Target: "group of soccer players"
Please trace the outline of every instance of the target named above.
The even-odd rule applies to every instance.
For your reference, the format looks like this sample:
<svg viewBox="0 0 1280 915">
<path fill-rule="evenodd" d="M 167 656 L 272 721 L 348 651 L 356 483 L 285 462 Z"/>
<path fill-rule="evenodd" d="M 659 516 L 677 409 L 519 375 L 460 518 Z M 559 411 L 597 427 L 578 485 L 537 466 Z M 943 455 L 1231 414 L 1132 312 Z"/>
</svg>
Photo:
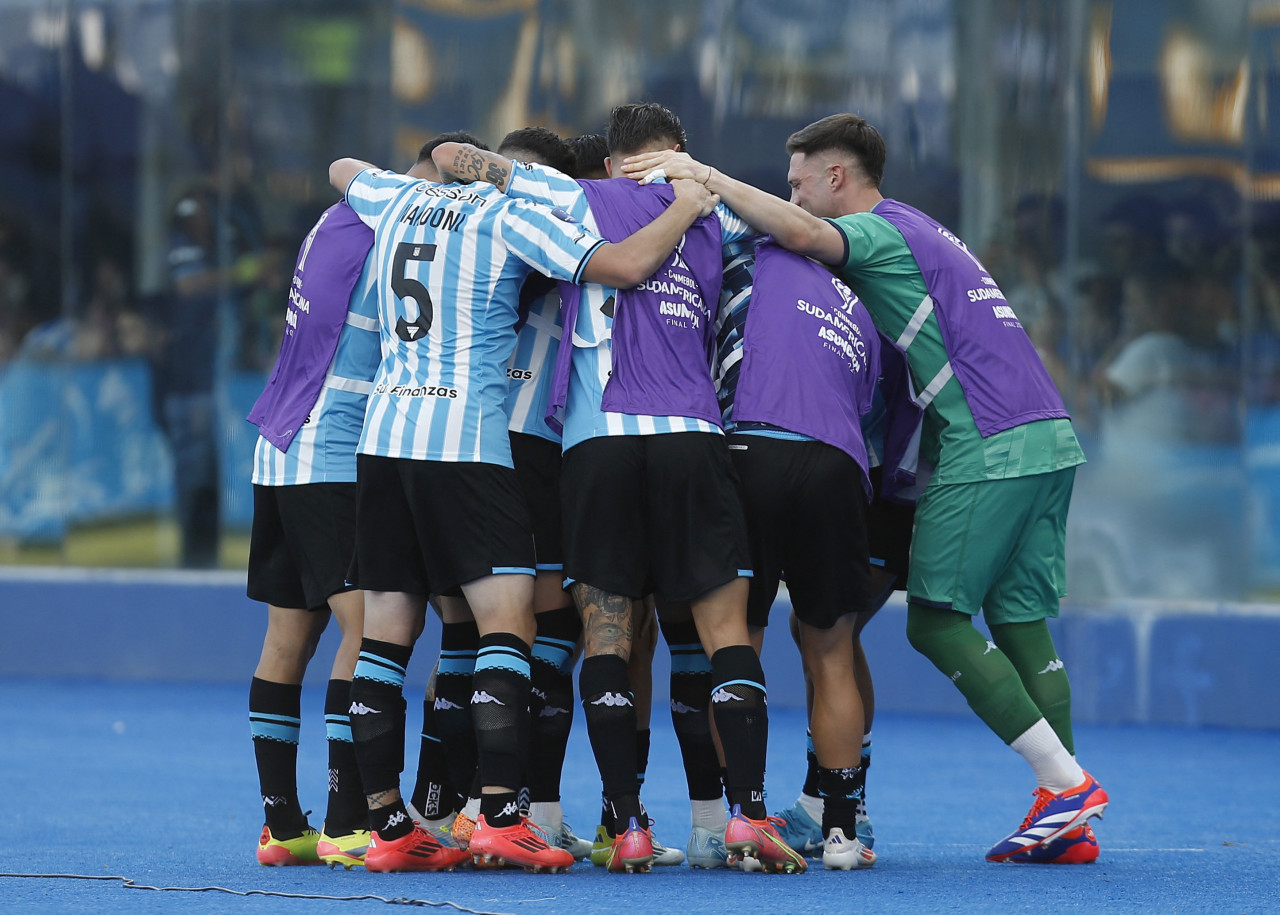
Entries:
<svg viewBox="0 0 1280 915">
<path fill-rule="evenodd" d="M 384 871 L 451 869 L 462 863 L 558 871 L 587 856 L 611 871 L 643 871 L 658 863 L 802 873 L 810 853 L 835 870 L 868 867 L 876 860 L 863 796 L 874 694 L 857 634 L 895 586 L 908 589 L 908 636 L 1037 774 L 1036 801 L 1020 828 L 990 850 L 988 860 L 1078 862 L 1098 857 L 1089 818 L 1101 814 L 1108 797 L 1072 755 L 1068 680 L 1045 626 L 1061 595 L 1066 510 L 1079 453 L 1066 412 L 1021 328 L 983 267 L 955 237 L 917 210 L 878 195 L 885 150 L 876 130 L 852 114 L 819 120 L 790 138 L 792 202 L 780 201 L 689 158 L 680 121 L 660 104 L 617 107 L 605 137 L 563 141 L 541 127 L 512 132 L 494 154 L 466 133 L 436 138 L 404 176 L 346 158 L 330 166 L 330 181 L 345 196 L 317 221 L 297 257 L 280 358 L 249 419 L 259 425 L 248 595 L 269 605 L 268 631 L 250 692 L 250 716 L 266 820 L 257 851 L 261 864 L 340 863 Z M 768 702 L 758 654 L 770 607 L 785 575 L 810 698 L 809 778 L 796 805 L 772 818 L 763 805 Z M 687 774 L 693 827 L 684 855 L 654 839 L 640 796 L 647 756 L 654 613 L 672 654 L 671 711 Z M 312 830 L 296 796 L 300 682 L 331 610 L 344 631 L 326 698 L 331 790 L 322 832 Z M 562 817 L 559 788 L 580 653 L 579 691 L 604 791 L 595 842 L 577 838 Z M 441 653 L 426 696 L 416 789 L 400 795 L 405 739 L 404 675 L 429 603 L 442 619 Z M 981 608 L 993 634 L 990 643 L 970 623 Z"/>
</svg>

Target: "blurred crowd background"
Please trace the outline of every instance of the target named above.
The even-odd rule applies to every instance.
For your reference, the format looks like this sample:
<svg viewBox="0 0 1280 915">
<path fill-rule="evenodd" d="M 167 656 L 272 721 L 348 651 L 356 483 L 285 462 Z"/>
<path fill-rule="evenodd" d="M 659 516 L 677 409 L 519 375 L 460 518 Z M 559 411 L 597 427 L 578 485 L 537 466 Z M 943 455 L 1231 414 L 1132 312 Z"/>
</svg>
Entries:
<svg viewBox="0 0 1280 915">
<path fill-rule="evenodd" d="M 682 116 L 694 155 L 777 194 L 785 194 L 787 134 L 837 110 L 860 113 L 881 129 L 889 148 L 883 192 L 929 212 L 982 254 L 1067 399 L 1090 462 L 1078 473 L 1067 547 L 1072 598 L 1274 600 L 1280 586 L 1280 3 L 1255 0 L 609 0 L 0 0 L 0 563 L 243 568 L 251 513 L 250 460 L 256 431 L 242 419 L 263 385 L 278 346 L 290 273 L 302 235 L 336 196 L 327 184 L 327 163 L 344 154 L 403 169 L 434 133 L 467 128 L 494 144 L 510 129 L 540 123 L 566 135 L 602 131 L 612 105 L 657 100 Z"/>
</svg>

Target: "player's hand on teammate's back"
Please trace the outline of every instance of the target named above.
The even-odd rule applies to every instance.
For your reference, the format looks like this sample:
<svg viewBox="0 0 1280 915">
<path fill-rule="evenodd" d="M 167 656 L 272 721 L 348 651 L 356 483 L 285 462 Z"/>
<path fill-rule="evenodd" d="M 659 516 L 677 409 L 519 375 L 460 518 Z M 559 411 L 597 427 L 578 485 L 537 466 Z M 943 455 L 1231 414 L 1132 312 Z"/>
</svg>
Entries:
<svg viewBox="0 0 1280 915">
<path fill-rule="evenodd" d="M 710 175 L 710 167 L 695 160 L 686 153 L 670 150 L 652 151 L 623 159 L 622 175 L 647 183 L 659 177 L 665 177 L 669 182 L 681 178 L 690 179 L 704 184 Z"/>
<path fill-rule="evenodd" d="M 719 196 L 709 192 L 705 186 L 691 179 L 679 178 L 670 182 L 677 198 L 686 197 L 693 199 L 701 204 L 700 216 L 704 217 L 709 215 L 719 203 Z"/>
</svg>

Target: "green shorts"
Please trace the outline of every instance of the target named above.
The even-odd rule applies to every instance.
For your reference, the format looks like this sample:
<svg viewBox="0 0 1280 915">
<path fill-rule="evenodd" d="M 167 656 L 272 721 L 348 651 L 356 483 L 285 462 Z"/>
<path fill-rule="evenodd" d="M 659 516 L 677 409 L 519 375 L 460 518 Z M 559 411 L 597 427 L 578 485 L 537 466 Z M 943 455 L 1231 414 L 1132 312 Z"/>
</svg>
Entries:
<svg viewBox="0 0 1280 915">
<path fill-rule="evenodd" d="M 1065 595 L 1065 557 L 1066 523 L 1076 468 L 1072 467 L 1033 476 L 929 486 L 918 501 L 909 569 L 908 602 L 975 615 L 981 609 L 989 625 L 1035 621 L 1058 616 L 1060 599 Z"/>
</svg>

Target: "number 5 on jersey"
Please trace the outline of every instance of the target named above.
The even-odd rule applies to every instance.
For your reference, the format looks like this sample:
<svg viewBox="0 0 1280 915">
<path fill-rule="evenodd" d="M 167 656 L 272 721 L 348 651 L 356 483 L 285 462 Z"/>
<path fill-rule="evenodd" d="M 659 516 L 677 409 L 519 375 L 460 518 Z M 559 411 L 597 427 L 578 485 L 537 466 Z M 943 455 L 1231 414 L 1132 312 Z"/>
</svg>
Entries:
<svg viewBox="0 0 1280 915">
<path fill-rule="evenodd" d="M 434 260 L 437 245 L 402 242 L 397 245 L 392 266 L 391 290 L 401 300 L 412 299 L 416 302 L 419 315 L 414 321 L 407 321 L 403 315 L 397 318 L 395 333 L 404 341 L 413 342 L 426 336 L 433 322 L 433 304 L 427 287 L 417 279 L 407 276 L 405 271 L 409 261 L 430 262 Z"/>
</svg>

